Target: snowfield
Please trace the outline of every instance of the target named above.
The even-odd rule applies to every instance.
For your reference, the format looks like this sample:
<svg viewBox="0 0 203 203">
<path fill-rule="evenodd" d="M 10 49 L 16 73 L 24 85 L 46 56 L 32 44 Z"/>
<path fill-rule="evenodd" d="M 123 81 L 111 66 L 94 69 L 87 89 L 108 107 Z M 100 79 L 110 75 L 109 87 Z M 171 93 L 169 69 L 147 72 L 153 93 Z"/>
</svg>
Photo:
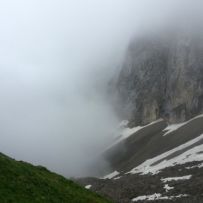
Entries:
<svg viewBox="0 0 203 203">
<path fill-rule="evenodd" d="M 119 128 L 119 136 L 116 136 L 115 138 L 115 142 L 108 147 L 105 151 L 108 151 L 106 150 L 110 149 L 114 146 L 118 144 L 132 135 L 142 129 L 159 122 L 163 121 L 163 119 L 159 119 L 155 121 L 150 123 L 150 124 L 143 126 L 138 126 L 131 128 L 127 127 L 127 126 L 129 122 L 126 120 L 124 120 L 120 123 Z"/>
<path fill-rule="evenodd" d="M 143 175 L 151 173 L 152 174 L 156 174 L 160 172 L 160 170 L 165 169 L 163 168 L 169 167 L 180 164 L 184 164 L 189 162 L 198 161 L 203 161 L 203 144 L 192 148 L 177 156 L 173 158 L 169 159 L 166 158 L 174 153 L 184 149 L 191 146 L 192 145 L 203 139 L 203 134 L 198 137 L 187 142 L 186 143 L 166 152 L 151 159 L 147 160 L 140 165 L 134 168 L 129 172 L 128 173 L 134 174 L 139 173 Z"/>
<path fill-rule="evenodd" d="M 176 177 L 162 178 L 161 181 L 165 183 L 167 182 L 174 181 L 184 180 L 188 180 L 193 176 L 191 175 L 186 175 L 188 176 Z"/>
<path fill-rule="evenodd" d="M 105 176 L 99 179 L 87 179 L 87 182 L 82 182 L 83 185 L 92 185 L 92 188 L 100 193 L 112 198 L 116 202 L 149 202 L 193 202 L 197 200 L 202 203 L 203 186 L 202 188 L 203 162 L 203 114 L 187 122 L 167 126 L 166 121 L 159 120 L 146 126 L 139 126 L 132 128 L 128 128 L 127 121 L 121 122 L 122 132 L 119 128 L 120 135 L 109 144 L 114 143 L 113 148 L 104 152 L 104 156 L 111 165 L 113 169 L 109 172 L 106 172 Z M 186 124 L 192 120 L 192 123 Z M 125 146 L 125 150 L 121 149 Z"/>
<path fill-rule="evenodd" d="M 114 178 L 114 180 L 118 180 L 122 177 L 121 176 L 117 176 L 119 177 Z"/>
<path fill-rule="evenodd" d="M 91 185 L 86 185 L 85 188 L 87 189 L 89 189 L 93 186 Z"/>
<path fill-rule="evenodd" d="M 168 131 L 162 136 L 165 136 L 169 134 L 174 131 L 175 131 L 186 124 L 186 122 L 178 124 L 173 124 L 166 127 L 163 131 Z"/>
<path fill-rule="evenodd" d="M 189 167 L 186 167 L 186 169 L 187 169 L 190 170 L 188 169 L 198 168 L 202 168 L 203 167 L 203 163 Z"/>
<path fill-rule="evenodd" d="M 111 179 L 115 177 L 120 174 L 118 171 L 115 171 L 107 175 L 100 179 Z"/>
<path fill-rule="evenodd" d="M 200 115 L 195 117 L 191 119 L 186 122 L 181 123 L 177 124 L 174 124 L 170 125 L 163 130 L 164 131 L 168 131 L 162 136 L 165 136 L 171 133 L 172 132 L 177 130 L 183 126 L 194 120 L 198 118 L 202 118 L 203 116 L 203 114 Z"/>
<path fill-rule="evenodd" d="M 162 200 L 171 200 L 177 198 L 188 197 L 188 195 L 186 194 L 182 194 L 175 196 L 163 196 L 159 193 L 156 193 L 152 195 L 146 195 L 137 197 L 132 199 L 133 202 L 142 201 L 147 201 Z"/>
<path fill-rule="evenodd" d="M 170 187 L 168 184 L 165 184 L 164 187 L 165 191 L 167 192 L 173 189 L 174 189 L 174 187 Z"/>
</svg>

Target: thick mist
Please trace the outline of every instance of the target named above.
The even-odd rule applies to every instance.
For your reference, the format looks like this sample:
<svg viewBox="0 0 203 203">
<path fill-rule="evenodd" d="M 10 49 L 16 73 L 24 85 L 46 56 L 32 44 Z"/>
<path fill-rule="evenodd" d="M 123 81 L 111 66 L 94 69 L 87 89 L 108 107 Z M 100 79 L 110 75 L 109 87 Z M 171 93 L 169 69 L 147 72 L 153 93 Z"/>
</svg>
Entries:
<svg viewBox="0 0 203 203">
<path fill-rule="evenodd" d="M 43 165 L 54 171 L 67 176 L 77 176 L 94 175 L 93 171 L 88 167 L 97 160 L 104 168 L 106 162 L 98 158 L 100 154 L 109 144 L 113 139 L 111 135 L 119 121 L 114 110 L 111 97 L 107 93 L 109 81 L 119 72 L 128 42 L 137 33 L 151 31 L 174 19 L 174 13 L 178 16 L 186 8 L 191 8 L 188 0 L 188 6 L 183 6 L 184 1 L 180 1 L 114 0 L 36 0 L 18 0 L 0 1 L 0 126 L 0 151 L 19 160 L 23 160 L 39 165 Z"/>
<path fill-rule="evenodd" d="M 115 70 L 119 66 L 127 41 L 129 33 L 127 28 L 128 10 L 129 6 L 123 1 L 56 1 L 50 0 L 38 1 L 28 1 L 24 0 L 16 1 L 0 1 L 0 23 L 1 27 L 0 38 L 0 94 L 0 151 L 19 160 L 27 161 L 39 165 L 44 165 L 50 169 L 66 176 L 74 176 L 95 175 L 89 168 L 112 139 L 111 133 L 117 125 L 118 121 L 106 94 L 106 87 Z M 100 161 L 104 168 L 105 163 Z"/>
</svg>

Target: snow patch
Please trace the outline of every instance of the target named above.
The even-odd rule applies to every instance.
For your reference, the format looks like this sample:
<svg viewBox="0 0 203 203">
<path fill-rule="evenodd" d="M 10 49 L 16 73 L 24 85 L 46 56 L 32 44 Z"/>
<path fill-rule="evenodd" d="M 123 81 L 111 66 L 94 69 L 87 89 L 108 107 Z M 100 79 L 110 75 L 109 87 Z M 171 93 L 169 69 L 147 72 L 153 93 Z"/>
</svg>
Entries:
<svg viewBox="0 0 203 203">
<path fill-rule="evenodd" d="M 195 119 L 198 118 L 202 118 L 203 116 L 203 114 L 201 114 L 197 116 L 190 120 L 190 121 Z"/>
<path fill-rule="evenodd" d="M 150 123 L 150 124 L 143 126 L 137 126 L 132 128 L 128 128 L 127 126 L 129 122 L 130 121 L 124 120 L 122 121 L 119 126 L 119 130 L 118 131 L 120 132 L 116 132 L 120 135 L 118 136 L 116 136 L 115 141 L 113 144 L 108 147 L 105 151 L 106 151 L 122 141 L 129 137 L 140 130 L 156 123 L 163 121 L 163 119 L 159 119 L 155 121 Z"/>
<path fill-rule="evenodd" d="M 146 195 L 137 197 L 132 199 L 133 202 L 142 201 L 147 201 L 162 200 L 168 200 L 166 199 L 171 200 L 177 198 L 187 197 L 190 196 L 186 194 L 182 194 L 175 196 L 163 196 L 159 193 L 156 193 L 152 195 Z"/>
<path fill-rule="evenodd" d="M 152 174 L 156 174 L 160 172 L 160 170 L 165 168 L 180 164 L 184 164 L 189 162 L 198 161 L 203 161 L 203 144 L 190 149 L 183 153 L 171 159 L 167 160 L 167 157 L 173 154 L 174 153 L 184 149 L 194 144 L 203 139 L 203 134 L 194 139 L 187 142 L 186 143 L 166 152 L 151 159 L 147 160 L 140 165 L 134 168 L 129 172 L 128 173 L 134 174 L 139 173 L 143 175 L 151 173 Z M 160 163 L 156 164 L 154 163 L 161 161 Z"/>
<path fill-rule="evenodd" d="M 203 167 L 203 163 L 189 167 L 184 167 L 187 169 L 200 168 L 202 168 Z"/>
<path fill-rule="evenodd" d="M 127 138 L 138 131 L 144 127 L 138 126 L 137 127 L 131 128 L 127 128 L 123 129 L 123 130 L 119 139 L 119 141 Z"/>
<path fill-rule="evenodd" d="M 119 177 L 114 178 L 114 180 L 117 180 L 121 178 L 121 176 L 117 176 Z"/>
<path fill-rule="evenodd" d="M 169 134 L 174 131 L 175 131 L 183 126 L 196 119 L 201 118 L 203 117 L 203 114 L 200 115 L 195 117 L 191 119 L 186 122 L 177 124 L 174 124 L 170 125 L 163 130 L 164 131 L 168 131 L 162 136 L 165 136 Z"/>
<path fill-rule="evenodd" d="M 93 186 L 91 185 L 86 185 L 85 188 L 87 189 L 89 189 Z"/>
<path fill-rule="evenodd" d="M 202 168 L 203 167 L 203 163 L 202 163 L 198 165 L 198 168 Z"/>
<path fill-rule="evenodd" d="M 115 171 L 103 177 L 102 179 L 111 179 L 120 174 L 118 171 Z"/>
<path fill-rule="evenodd" d="M 170 125 L 163 130 L 164 131 L 168 131 L 162 136 L 165 136 L 169 134 L 174 131 L 175 131 L 186 124 L 186 122 L 178 124 L 174 124 Z"/>
<path fill-rule="evenodd" d="M 189 175 L 185 176 L 179 177 L 174 177 L 162 178 L 161 181 L 165 183 L 167 182 L 174 181 L 185 180 L 189 180 L 192 176 L 193 175 Z"/>
<path fill-rule="evenodd" d="M 152 195 L 146 195 L 137 197 L 132 199 L 133 202 L 147 200 L 156 200 L 160 198 L 161 196 L 161 194 L 160 193 L 156 193 Z"/>
<path fill-rule="evenodd" d="M 129 121 L 125 120 L 121 122 L 117 130 L 115 130 L 115 132 L 113 134 L 117 135 L 115 136 L 113 144 L 111 144 L 111 145 L 107 147 L 105 151 L 109 150 L 111 148 L 124 140 L 129 137 L 133 134 L 137 132 L 138 131 L 144 127 L 139 126 L 131 128 L 127 127 L 128 123 L 128 122 Z"/>
<path fill-rule="evenodd" d="M 167 192 L 173 189 L 174 189 L 174 187 L 170 187 L 168 184 L 165 184 L 164 187 L 165 191 Z"/>
</svg>

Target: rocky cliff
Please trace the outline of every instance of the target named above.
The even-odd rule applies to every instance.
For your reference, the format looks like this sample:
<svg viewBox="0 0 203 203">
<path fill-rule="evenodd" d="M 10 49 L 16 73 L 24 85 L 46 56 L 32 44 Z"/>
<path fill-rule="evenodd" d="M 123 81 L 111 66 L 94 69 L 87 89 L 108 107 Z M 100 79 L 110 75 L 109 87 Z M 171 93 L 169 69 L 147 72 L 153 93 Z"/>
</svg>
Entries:
<svg viewBox="0 0 203 203">
<path fill-rule="evenodd" d="M 155 202 L 198 203 L 203 202 L 203 124 L 203 86 L 203 40 L 200 33 L 181 32 L 177 31 L 176 33 L 171 33 L 146 36 L 133 40 L 130 44 L 123 67 L 116 83 L 116 87 L 120 100 L 121 117 L 130 121 L 123 121 L 119 127 L 120 132 L 113 143 L 104 151 L 103 156 L 110 166 L 110 171 L 106 172 L 105 177 L 95 178 L 85 178 L 77 180 L 83 186 L 88 187 L 92 190 L 108 197 L 119 203 L 140 202 Z"/>
<path fill-rule="evenodd" d="M 138 38 L 132 41 L 129 46 L 125 60 L 116 85 L 121 102 L 123 111 L 123 116 L 131 121 L 131 126 L 143 124 L 146 124 L 159 118 L 164 118 L 170 123 L 182 122 L 202 112 L 203 112 L 203 41 L 199 34 L 189 33 L 182 33 L 168 35 L 157 35 Z"/>
</svg>

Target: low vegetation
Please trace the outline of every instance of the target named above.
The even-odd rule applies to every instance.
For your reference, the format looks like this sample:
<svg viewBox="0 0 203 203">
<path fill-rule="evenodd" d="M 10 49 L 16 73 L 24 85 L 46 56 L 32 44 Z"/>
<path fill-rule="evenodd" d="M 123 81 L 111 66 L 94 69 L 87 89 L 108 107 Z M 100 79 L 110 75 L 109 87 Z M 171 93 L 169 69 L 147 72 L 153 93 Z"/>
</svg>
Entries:
<svg viewBox="0 0 203 203">
<path fill-rule="evenodd" d="M 72 181 L 68 180 L 61 176 L 56 174 L 49 171 L 45 168 L 40 166 L 34 166 L 30 164 L 20 161 L 16 161 L 0 153 L 0 203 L 32 203 L 36 202 L 45 203 L 45 202 L 52 203 L 109 203 L 111 202 L 102 197 L 86 189 L 81 187 Z"/>
</svg>

